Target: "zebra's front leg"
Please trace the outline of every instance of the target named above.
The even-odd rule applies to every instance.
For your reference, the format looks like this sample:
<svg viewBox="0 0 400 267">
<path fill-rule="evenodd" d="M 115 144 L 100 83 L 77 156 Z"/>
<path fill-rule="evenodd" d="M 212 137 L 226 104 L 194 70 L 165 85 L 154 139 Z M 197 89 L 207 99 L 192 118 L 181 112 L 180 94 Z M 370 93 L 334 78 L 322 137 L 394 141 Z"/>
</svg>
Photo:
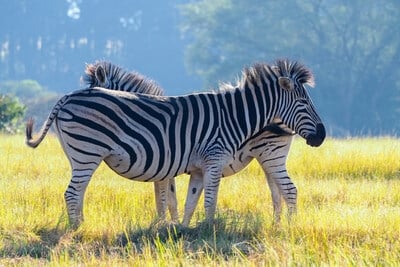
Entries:
<svg viewBox="0 0 400 267">
<path fill-rule="evenodd" d="M 210 224 L 214 222 L 215 213 L 216 211 L 217 201 L 219 186 L 222 174 L 222 168 L 214 167 L 209 170 L 207 170 L 204 174 L 203 180 L 204 186 L 204 205 L 206 216 L 206 221 Z"/>
<path fill-rule="evenodd" d="M 169 184 L 169 179 L 165 179 L 160 181 L 155 181 L 154 184 L 155 194 L 156 206 L 159 219 L 163 220 L 164 222 L 166 219 L 166 213 L 168 204 Z"/>
<path fill-rule="evenodd" d="M 297 207 L 297 189 L 291 180 L 286 170 L 286 166 L 283 165 L 281 170 L 274 172 L 270 170 L 273 168 L 264 169 L 271 192 L 272 199 L 274 208 L 274 222 L 279 223 L 280 221 L 282 209 L 281 199 L 284 199 L 288 209 L 288 219 L 290 220 L 292 216 L 296 213 Z"/>
<path fill-rule="evenodd" d="M 266 172 L 265 175 L 270 189 L 273 206 L 273 218 L 274 224 L 278 224 L 280 223 L 282 208 L 282 197 L 279 189 L 274 180 Z"/>
<path fill-rule="evenodd" d="M 293 139 L 291 135 L 278 135 L 276 136 L 267 132 L 265 137 L 270 141 L 265 146 L 260 154 L 256 153 L 259 152 L 254 150 L 255 156 L 262 167 L 267 179 L 271 192 L 274 210 L 274 222 L 279 224 L 282 210 L 282 196 L 287 205 L 289 217 L 296 211 L 297 199 L 297 190 L 290 178 L 287 172 L 286 163 L 287 158 L 291 144 L 292 139 Z"/>
<path fill-rule="evenodd" d="M 79 227 L 84 220 L 83 211 L 84 195 L 87 187 L 92 176 L 92 172 L 86 174 L 82 174 L 82 171 L 78 170 L 73 170 L 73 175 L 69 184 L 64 194 L 65 201 L 66 203 L 69 220 L 70 225 L 75 229 Z"/>
<path fill-rule="evenodd" d="M 188 226 L 193 215 L 195 209 L 198 203 L 199 198 L 203 190 L 203 177 L 201 173 L 197 172 L 191 174 L 189 182 L 187 196 L 186 200 L 185 205 L 184 215 L 182 224 L 186 227 Z"/>
<path fill-rule="evenodd" d="M 168 188 L 169 192 L 168 195 L 168 209 L 170 213 L 171 219 L 173 222 L 177 222 L 179 221 L 178 204 L 177 206 L 176 188 L 175 179 L 174 177 L 169 179 L 169 183 Z"/>
<path fill-rule="evenodd" d="M 298 193 L 296 187 L 291 180 L 290 177 L 286 171 L 285 175 L 279 179 L 279 186 L 282 193 L 281 193 L 287 205 L 288 211 L 288 216 L 289 220 L 291 219 L 294 214 L 296 214 L 297 210 L 297 197 Z"/>
</svg>

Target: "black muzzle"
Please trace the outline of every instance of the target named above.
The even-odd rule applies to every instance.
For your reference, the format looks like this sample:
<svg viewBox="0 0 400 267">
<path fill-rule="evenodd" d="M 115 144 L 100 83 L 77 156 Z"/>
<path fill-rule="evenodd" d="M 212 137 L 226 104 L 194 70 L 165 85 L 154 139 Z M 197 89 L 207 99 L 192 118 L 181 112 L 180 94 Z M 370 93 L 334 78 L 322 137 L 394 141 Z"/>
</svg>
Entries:
<svg viewBox="0 0 400 267">
<path fill-rule="evenodd" d="M 322 123 L 318 123 L 316 128 L 317 130 L 315 134 L 312 134 L 307 137 L 306 143 L 311 146 L 313 147 L 317 147 L 321 145 L 323 142 L 326 136 L 326 133 L 324 125 Z"/>
</svg>

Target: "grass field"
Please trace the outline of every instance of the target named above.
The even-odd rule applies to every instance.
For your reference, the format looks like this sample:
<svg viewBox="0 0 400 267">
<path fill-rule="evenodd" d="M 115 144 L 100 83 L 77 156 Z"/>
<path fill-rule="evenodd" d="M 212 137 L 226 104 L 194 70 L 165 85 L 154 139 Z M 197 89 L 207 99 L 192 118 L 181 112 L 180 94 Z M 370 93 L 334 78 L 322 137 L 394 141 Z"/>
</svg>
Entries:
<svg viewBox="0 0 400 267">
<path fill-rule="evenodd" d="M 400 265 L 400 140 L 393 138 L 329 139 L 319 148 L 308 148 L 300 138 L 296 139 L 292 147 L 288 164 L 288 170 L 299 191 L 298 213 L 289 224 L 285 217 L 280 226 L 272 226 L 272 206 L 269 191 L 261 170 L 254 162 L 245 170 L 235 176 L 224 178 L 220 186 L 217 221 L 213 227 L 202 223 L 204 212 L 201 201 L 189 229 L 157 222 L 153 191 L 153 184 L 129 181 L 119 177 L 102 165 L 89 184 L 84 204 L 85 222 L 77 231 L 68 230 L 63 194 L 70 178 L 69 165 L 55 137 L 47 137 L 38 149 L 33 150 L 25 146 L 23 136 L 0 136 L 0 266 L 115 266 L 197 266 L 202 265 L 225 266 L 306 265 L 366 266 L 385 265 Z M 177 177 L 179 208 L 182 216 L 188 176 Z"/>
</svg>

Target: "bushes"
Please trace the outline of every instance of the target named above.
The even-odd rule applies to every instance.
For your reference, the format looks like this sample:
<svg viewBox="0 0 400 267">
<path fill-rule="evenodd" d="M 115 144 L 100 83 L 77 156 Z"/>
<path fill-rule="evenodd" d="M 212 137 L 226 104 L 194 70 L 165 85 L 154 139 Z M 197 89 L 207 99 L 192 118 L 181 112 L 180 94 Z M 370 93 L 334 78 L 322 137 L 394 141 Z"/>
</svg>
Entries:
<svg viewBox="0 0 400 267">
<path fill-rule="evenodd" d="M 0 132 L 15 133 L 21 125 L 21 121 L 24 115 L 26 108 L 23 104 L 21 104 L 17 98 L 7 95 L 0 95 Z"/>
<path fill-rule="evenodd" d="M 5 81 L 0 83 L 0 132 L 13 133 L 20 131 L 23 127 L 23 123 L 27 118 L 25 117 L 32 117 L 36 120 L 41 122 L 44 121 L 52 107 L 58 99 L 58 95 L 54 92 L 48 90 L 36 81 L 32 80 L 22 80 L 20 81 Z"/>
</svg>

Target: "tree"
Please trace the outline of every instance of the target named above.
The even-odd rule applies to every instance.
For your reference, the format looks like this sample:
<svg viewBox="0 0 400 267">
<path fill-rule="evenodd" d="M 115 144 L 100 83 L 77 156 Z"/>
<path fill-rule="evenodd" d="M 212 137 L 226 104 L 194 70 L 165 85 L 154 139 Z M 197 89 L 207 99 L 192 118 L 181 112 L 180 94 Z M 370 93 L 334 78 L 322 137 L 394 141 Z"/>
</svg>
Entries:
<svg viewBox="0 0 400 267">
<path fill-rule="evenodd" d="M 21 104 L 19 105 L 25 106 L 24 110 L 28 116 L 33 118 L 38 121 L 44 121 L 47 117 L 49 112 L 54 105 L 60 97 L 60 95 L 54 92 L 48 90 L 36 81 L 32 80 L 23 80 L 19 81 L 8 81 L 0 82 L 0 95 L 6 95 Z M 24 117 L 23 119 L 25 120 L 28 118 Z"/>
<path fill-rule="evenodd" d="M 0 131 L 2 132 L 13 133 L 17 131 L 20 122 L 24 114 L 25 110 L 25 106 L 19 103 L 18 99 L 10 96 L 4 95 L 0 95 Z"/>
<path fill-rule="evenodd" d="M 63 93 L 78 89 L 80 77 L 83 73 L 85 63 L 106 59 L 129 69 L 134 69 L 155 79 L 167 89 L 173 89 L 182 88 L 182 83 L 189 80 L 184 70 L 183 61 L 183 43 L 176 25 L 179 15 L 175 5 L 186 0 L 172 0 L 155 2 L 142 0 L 121 0 L 117 2 L 110 1 L 84 0 L 51 1 L 47 3 L 37 0 L 28 1 L 24 0 L 5 1 L 0 0 L 1 11 L 0 22 L 0 80 L 13 80 L 34 79 L 54 91 Z M 179 79 L 175 78 L 179 73 Z"/>
<path fill-rule="evenodd" d="M 5 94 L 17 97 L 24 102 L 28 102 L 33 100 L 38 97 L 42 97 L 44 95 L 51 94 L 55 94 L 48 91 L 37 82 L 38 81 L 30 80 L 13 81 L 7 80 L 9 81 L 0 82 L 0 94 Z"/>
<path fill-rule="evenodd" d="M 400 71 L 397 65 L 400 60 L 400 38 L 397 28 L 393 25 L 400 25 L 400 10 L 398 1 L 377 2 L 372 0 L 338 1 L 316 0 L 290 0 L 285 2 L 253 0 L 204 0 L 180 6 L 183 17 L 182 31 L 191 42 L 186 51 L 186 64 L 193 73 L 200 75 L 208 86 L 222 80 L 231 80 L 245 66 L 257 61 L 271 61 L 278 57 L 288 57 L 302 61 L 312 69 L 316 75 L 318 89 L 311 92 L 331 133 L 339 135 L 349 134 L 386 133 L 395 129 L 400 130 L 400 123 L 397 117 L 396 110 L 398 103 L 393 100 L 399 95 L 400 83 Z"/>
</svg>

